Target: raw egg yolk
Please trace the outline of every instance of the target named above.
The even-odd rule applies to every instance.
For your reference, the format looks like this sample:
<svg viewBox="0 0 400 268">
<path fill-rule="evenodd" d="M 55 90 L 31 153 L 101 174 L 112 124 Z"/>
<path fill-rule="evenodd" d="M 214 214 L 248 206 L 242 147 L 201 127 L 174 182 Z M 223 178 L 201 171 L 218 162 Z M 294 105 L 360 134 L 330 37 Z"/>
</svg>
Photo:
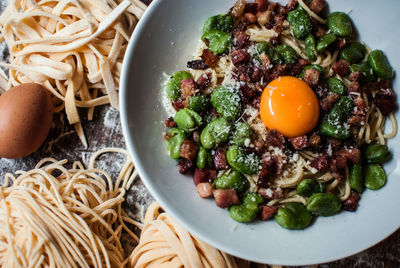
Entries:
<svg viewBox="0 0 400 268">
<path fill-rule="evenodd" d="M 287 137 L 295 137 L 303 135 L 311 131 L 317 124 L 319 117 L 319 101 L 313 90 L 303 81 L 295 77 L 289 76 L 282 76 L 272 81 L 264 90 L 261 97 L 260 108 L 260 115 L 263 122 L 268 129 L 275 129 Z"/>
</svg>

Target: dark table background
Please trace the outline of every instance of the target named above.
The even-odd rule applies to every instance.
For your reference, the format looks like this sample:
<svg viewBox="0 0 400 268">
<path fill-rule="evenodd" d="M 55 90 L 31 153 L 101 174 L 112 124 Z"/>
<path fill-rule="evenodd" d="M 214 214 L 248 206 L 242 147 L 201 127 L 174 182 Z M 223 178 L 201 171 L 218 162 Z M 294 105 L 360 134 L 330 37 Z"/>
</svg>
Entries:
<svg viewBox="0 0 400 268">
<path fill-rule="evenodd" d="M 54 115 L 52 128 L 46 141 L 38 151 L 29 156 L 22 159 L 14 160 L 0 158 L 0 182 L 2 182 L 5 173 L 9 172 L 13 173 L 18 170 L 27 170 L 32 169 L 39 160 L 45 157 L 52 157 L 58 159 L 68 159 L 72 164 L 72 161 L 80 160 L 87 161 L 91 154 L 99 149 L 107 147 L 114 147 L 125 148 L 125 144 L 122 133 L 118 111 L 108 106 L 96 107 L 94 121 L 87 121 L 86 110 L 82 109 L 80 111 L 83 122 L 83 126 L 88 142 L 88 147 L 86 150 L 82 145 L 78 137 L 71 126 L 69 126 L 64 112 L 59 113 Z M 378 268 L 382 267 L 393 268 L 400 268 L 400 230 L 399 230 L 380 243 L 365 251 L 353 256 L 334 262 L 320 265 L 319 267 L 336 268 L 348 267 L 363 268 Z M 153 199 L 138 177 L 136 182 L 126 196 L 126 207 L 129 211 L 131 216 L 136 218 L 140 218 L 146 208 L 153 200 Z M 102 162 L 101 167 L 105 169 L 115 177 L 120 166 L 115 163 L 119 161 L 118 156 L 109 155 L 101 158 Z M 6 3 L 8 0 L 0 0 L 0 14 Z M 148 4 L 152 0 L 142 0 Z M 375 230 L 365 230 L 372 233 Z"/>
</svg>

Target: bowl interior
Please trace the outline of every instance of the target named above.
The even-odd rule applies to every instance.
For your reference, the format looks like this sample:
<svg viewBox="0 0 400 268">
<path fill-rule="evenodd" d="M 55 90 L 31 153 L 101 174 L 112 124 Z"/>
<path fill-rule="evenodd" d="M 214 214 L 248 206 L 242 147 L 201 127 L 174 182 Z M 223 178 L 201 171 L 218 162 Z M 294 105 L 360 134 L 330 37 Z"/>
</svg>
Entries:
<svg viewBox="0 0 400 268">
<path fill-rule="evenodd" d="M 152 194 L 171 215 L 193 234 L 208 243 L 235 256 L 263 263 L 290 265 L 297 265 L 327 262 L 354 254 L 378 242 L 399 228 L 400 220 L 400 210 L 398 193 L 400 189 L 400 148 L 400 139 L 399 135 L 388 143 L 395 157 L 384 167 L 389 175 L 387 186 L 378 191 L 366 191 L 361 199 L 360 206 L 356 213 L 343 212 L 333 217 L 319 217 L 311 227 L 300 231 L 291 231 L 283 229 L 273 221 L 239 224 L 232 220 L 226 210 L 216 207 L 214 200 L 206 200 L 199 198 L 191 177 L 180 175 L 175 161 L 169 158 L 162 134 L 165 130 L 163 123 L 168 116 L 163 104 L 161 83 L 172 73 L 186 68 L 186 64 L 195 50 L 201 35 L 201 26 L 207 18 L 218 13 L 225 13 L 234 4 L 234 0 L 219 1 L 209 0 L 196 1 L 164 0 L 155 0 L 149 7 L 135 31 L 127 50 L 124 61 L 120 96 L 122 123 L 127 145 L 142 179 Z M 400 56 L 397 45 L 400 41 L 400 29 L 397 25 L 397 15 L 400 10 L 400 3 L 395 0 L 387 0 L 383 6 L 379 1 L 370 1 L 367 6 L 363 0 L 337 0 L 329 2 L 330 10 L 351 11 L 350 15 L 362 40 L 372 48 L 382 49 L 387 55 L 392 65 L 396 70 L 400 70 Z M 395 92 L 400 88 L 399 79 L 395 80 Z"/>
</svg>

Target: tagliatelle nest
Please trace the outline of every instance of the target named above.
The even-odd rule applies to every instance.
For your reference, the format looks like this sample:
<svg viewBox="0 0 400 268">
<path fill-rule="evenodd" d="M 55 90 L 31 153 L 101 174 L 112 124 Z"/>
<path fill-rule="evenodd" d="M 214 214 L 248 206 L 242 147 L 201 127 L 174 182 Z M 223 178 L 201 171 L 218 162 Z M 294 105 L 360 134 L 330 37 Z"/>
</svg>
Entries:
<svg viewBox="0 0 400 268">
<path fill-rule="evenodd" d="M 93 117 L 94 107 L 109 103 L 114 107 L 118 108 L 118 89 L 123 57 L 132 32 L 147 6 L 138 0 L 73 0 L 69 1 L 61 0 L 42 1 L 28 0 L 12 0 L 9 5 L 0 17 L 0 41 L 5 41 L 10 53 L 10 63 L 0 63 L 4 67 L 9 68 L 8 78 L 4 73 L 0 71 L 0 87 L 6 90 L 22 83 L 35 82 L 43 85 L 53 94 L 56 113 L 65 109 L 69 123 L 73 125 L 85 147 L 87 146 L 77 107 L 88 108 L 88 117 L 90 121 Z"/>
</svg>

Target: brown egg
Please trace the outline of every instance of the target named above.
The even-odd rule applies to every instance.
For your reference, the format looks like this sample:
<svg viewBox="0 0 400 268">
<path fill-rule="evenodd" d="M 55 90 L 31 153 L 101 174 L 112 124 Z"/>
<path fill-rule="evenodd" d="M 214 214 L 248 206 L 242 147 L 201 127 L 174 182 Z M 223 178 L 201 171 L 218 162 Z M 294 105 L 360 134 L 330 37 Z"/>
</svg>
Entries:
<svg viewBox="0 0 400 268">
<path fill-rule="evenodd" d="M 48 91 L 41 85 L 33 83 L 27 83 L 11 88 L 0 96 L 0 156 L 7 158 L 21 158 L 30 154 L 37 150 L 45 140 L 49 132 L 51 125 L 53 113 L 53 107 L 51 97 Z"/>
</svg>

